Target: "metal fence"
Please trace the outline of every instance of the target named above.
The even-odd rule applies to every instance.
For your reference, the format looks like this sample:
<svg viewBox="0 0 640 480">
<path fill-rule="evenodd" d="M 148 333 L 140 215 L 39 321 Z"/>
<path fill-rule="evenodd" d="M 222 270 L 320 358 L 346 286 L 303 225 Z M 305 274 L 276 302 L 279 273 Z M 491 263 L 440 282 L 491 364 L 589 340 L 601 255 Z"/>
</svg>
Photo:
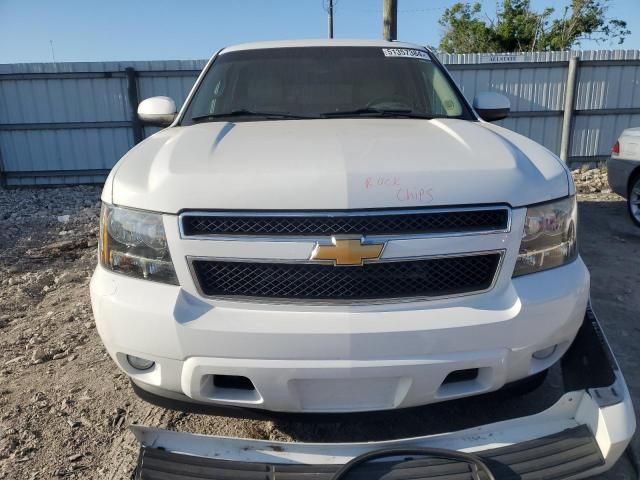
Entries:
<svg viewBox="0 0 640 480">
<path fill-rule="evenodd" d="M 45 185 L 101 182 L 118 159 L 136 143 L 158 129 L 144 126 L 137 120 L 135 112 L 139 100 L 156 95 L 168 95 L 181 104 L 206 60 L 178 61 L 21 64 L 0 65 L 0 180 L 9 185 Z M 603 161 L 620 132 L 629 126 L 640 126 L 640 50 L 624 51 L 548 52 L 524 54 L 498 54 L 441 55 L 442 59 L 469 100 L 479 91 L 491 90 L 503 93 L 511 100 L 512 114 L 500 124 L 533 139 L 563 157 L 571 164 Z"/>
</svg>

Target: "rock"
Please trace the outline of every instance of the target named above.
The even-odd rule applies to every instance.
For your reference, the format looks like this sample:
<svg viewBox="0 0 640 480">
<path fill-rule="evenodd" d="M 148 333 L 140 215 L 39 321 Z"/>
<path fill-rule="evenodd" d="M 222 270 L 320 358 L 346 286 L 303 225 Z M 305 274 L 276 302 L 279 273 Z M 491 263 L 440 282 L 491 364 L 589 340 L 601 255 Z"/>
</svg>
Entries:
<svg viewBox="0 0 640 480">
<path fill-rule="evenodd" d="M 65 223 L 66 223 L 69 221 L 70 217 L 70 215 L 62 215 L 57 217 L 58 222 Z"/>
<path fill-rule="evenodd" d="M 573 170 L 572 173 L 576 187 L 577 193 L 601 193 L 599 192 L 607 193 L 611 191 L 608 182 L 607 173 L 605 169 L 593 168 L 585 170 Z"/>
<path fill-rule="evenodd" d="M 119 417 L 115 425 L 116 428 L 119 429 L 121 428 L 125 420 L 125 417 L 123 416 L 121 417 Z"/>
<path fill-rule="evenodd" d="M 31 359 L 32 359 L 32 363 L 36 364 L 44 362 L 47 358 L 47 354 L 45 350 L 40 347 L 36 347 L 33 351 Z"/>
<path fill-rule="evenodd" d="M 71 429 L 76 429 L 82 426 L 82 422 L 78 421 L 67 420 L 67 422 Z"/>
<path fill-rule="evenodd" d="M 75 242 L 72 240 L 64 240 L 55 242 L 49 244 L 42 248 L 43 253 L 50 253 L 56 251 L 66 251 L 75 248 Z"/>
<path fill-rule="evenodd" d="M 77 282 L 82 280 L 83 276 L 82 272 L 76 272 L 66 272 L 55 278 L 54 283 L 62 285 Z"/>
<path fill-rule="evenodd" d="M 31 399 L 32 404 L 33 403 L 36 403 L 41 402 L 46 400 L 46 397 L 44 393 L 42 392 L 36 392 Z"/>
<path fill-rule="evenodd" d="M 75 454 L 68 457 L 68 461 L 73 462 L 75 462 L 83 458 L 83 454 L 79 453 L 77 454 Z"/>
<path fill-rule="evenodd" d="M 25 358 L 24 355 L 21 355 L 16 357 L 6 362 L 5 361 L 5 365 L 9 365 L 14 363 L 18 363 L 19 362 Z"/>
</svg>

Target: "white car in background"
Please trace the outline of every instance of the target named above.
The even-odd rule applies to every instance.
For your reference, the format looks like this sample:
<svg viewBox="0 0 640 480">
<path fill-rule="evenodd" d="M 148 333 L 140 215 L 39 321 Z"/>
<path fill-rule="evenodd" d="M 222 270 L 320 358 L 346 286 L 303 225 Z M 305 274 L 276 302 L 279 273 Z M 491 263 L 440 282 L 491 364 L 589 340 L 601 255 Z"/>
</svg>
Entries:
<svg viewBox="0 0 640 480">
<path fill-rule="evenodd" d="M 132 380 L 136 392 L 149 401 L 177 408 L 215 411 L 217 407 L 303 414 L 364 412 L 401 409 L 468 397 L 524 383 L 539 385 L 546 371 L 569 351 L 599 351 L 600 340 L 586 349 L 583 337 L 596 328 L 587 315 L 590 275 L 578 253 L 575 186 L 568 169 L 555 155 L 529 139 L 488 122 L 508 115 L 509 101 L 493 93 L 477 95 L 472 108 L 434 55 L 424 47 L 398 42 L 325 40 L 256 43 L 224 48 L 211 58 L 179 113 L 171 99 L 158 97 L 141 102 L 140 118 L 169 126 L 130 150 L 113 169 L 104 187 L 99 262 L 91 283 L 92 305 L 99 333 L 112 359 Z M 573 474 L 607 469 L 626 447 L 635 425 L 629 395 L 611 357 L 602 356 L 595 367 L 578 355 L 578 370 L 589 369 L 589 377 L 572 384 L 578 391 L 553 415 L 533 421 L 525 434 L 521 425 L 502 426 L 483 441 L 473 432 L 447 444 L 449 449 L 486 448 L 582 429 L 572 436 L 590 442 L 572 461 Z M 604 404 L 586 394 L 588 387 L 617 386 Z M 592 436 L 599 424 L 611 430 L 607 436 Z"/>
<path fill-rule="evenodd" d="M 608 179 L 612 190 L 627 199 L 629 213 L 634 223 L 640 227 L 640 128 L 637 127 L 624 130 L 616 143 L 613 147 L 611 157 L 607 163 Z"/>
</svg>

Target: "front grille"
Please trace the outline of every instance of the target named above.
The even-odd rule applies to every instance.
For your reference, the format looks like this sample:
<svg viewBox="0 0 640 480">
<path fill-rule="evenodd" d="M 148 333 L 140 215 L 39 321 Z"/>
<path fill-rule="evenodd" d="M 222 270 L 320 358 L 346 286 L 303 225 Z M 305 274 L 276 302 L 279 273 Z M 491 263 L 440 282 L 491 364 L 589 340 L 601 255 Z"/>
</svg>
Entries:
<svg viewBox="0 0 640 480">
<path fill-rule="evenodd" d="M 423 297 L 434 297 L 468 293 L 486 290 L 491 286 L 501 258 L 501 253 L 484 253 L 475 255 L 367 263 L 362 266 L 348 267 L 338 267 L 326 264 L 296 263 L 265 263 L 250 261 L 230 261 L 193 259 L 192 264 L 196 279 L 203 294 L 215 297 L 248 297 L 269 299 L 316 300 L 340 300 L 347 301 Z"/>
<path fill-rule="evenodd" d="M 291 213 L 270 213 L 262 215 L 241 215 L 230 213 L 185 213 L 182 217 L 182 228 L 184 236 L 213 235 L 286 236 L 327 236 L 343 234 L 372 235 L 404 235 L 429 233 L 470 232 L 505 230 L 508 226 L 508 210 L 504 208 L 473 210 L 432 211 L 426 210 L 375 212 L 360 211 L 325 213 L 308 212 L 303 215 L 298 215 Z"/>
</svg>

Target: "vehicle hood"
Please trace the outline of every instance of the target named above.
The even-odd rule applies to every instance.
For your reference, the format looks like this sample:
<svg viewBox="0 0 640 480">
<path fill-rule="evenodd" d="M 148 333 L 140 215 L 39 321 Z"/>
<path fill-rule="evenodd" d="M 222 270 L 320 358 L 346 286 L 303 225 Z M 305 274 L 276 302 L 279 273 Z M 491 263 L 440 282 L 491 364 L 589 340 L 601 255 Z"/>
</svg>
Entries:
<svg viewBox="0 0 640 480">
<path fill-rule="evenodd" d="M 312 210 L 493 204 L 506 203 L 516 207 L 566 196 L 570 190 L 566 169 L 552 153 L 526 138 L 492 124 L 450 119 L 397 119 L 362 118 L 288 121 L 217 122 L 165 129 L 136 146 L 116 166 L 107 185 L 103 199 L 120 205 L 171 213 L 187 209 Z"/>
</svg>

